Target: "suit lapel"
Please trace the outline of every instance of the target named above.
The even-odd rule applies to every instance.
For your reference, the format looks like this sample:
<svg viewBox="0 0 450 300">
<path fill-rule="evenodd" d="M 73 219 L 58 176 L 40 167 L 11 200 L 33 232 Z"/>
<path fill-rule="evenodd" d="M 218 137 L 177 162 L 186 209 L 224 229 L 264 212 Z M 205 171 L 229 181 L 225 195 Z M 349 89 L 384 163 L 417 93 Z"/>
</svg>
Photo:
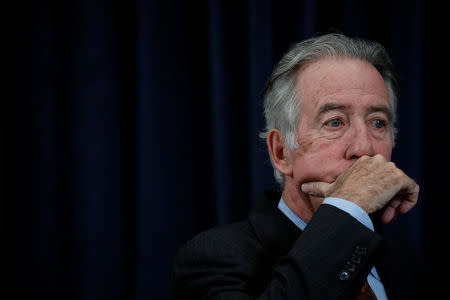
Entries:
<svg viewBox="0 0 450 300">
<path fill-rule="evenodd" d="M 258 238 L 266 249 L 271 253 L 275 261 L 288 252 L 292 247 L 302 231 L 284 215 L 277 207 L 281 196 L 281 193 L 270 191 L 265 191 L 250 213 L 249 220 Z"/>
</svg>

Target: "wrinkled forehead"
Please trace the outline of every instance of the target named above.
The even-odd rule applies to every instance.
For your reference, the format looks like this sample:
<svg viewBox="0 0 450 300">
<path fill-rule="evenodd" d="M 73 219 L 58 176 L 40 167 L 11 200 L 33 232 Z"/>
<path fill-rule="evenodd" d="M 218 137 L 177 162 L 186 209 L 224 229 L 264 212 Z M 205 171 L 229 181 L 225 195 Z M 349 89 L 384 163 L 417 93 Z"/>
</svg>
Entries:
<svg viewBox="0 0 450 300">
<path fill-rule="evenodd" d="M 389 95 L 387 87 L 381 75 L 374 66 L 367 62 L 353 58 L 343 58 L 327 57 L 309 63 L 298 70 L 296 81 L 296 85 L 297 92 L 301 99 L 303 105 L 314 104 L 314 106 L 320 105 L 321 100 L 327 97 L 340 97 L 345 99 L 346 95 L 364 98 L 365 96 L 372 95 L 384 101 L 389 105 Z"/>
</svg>

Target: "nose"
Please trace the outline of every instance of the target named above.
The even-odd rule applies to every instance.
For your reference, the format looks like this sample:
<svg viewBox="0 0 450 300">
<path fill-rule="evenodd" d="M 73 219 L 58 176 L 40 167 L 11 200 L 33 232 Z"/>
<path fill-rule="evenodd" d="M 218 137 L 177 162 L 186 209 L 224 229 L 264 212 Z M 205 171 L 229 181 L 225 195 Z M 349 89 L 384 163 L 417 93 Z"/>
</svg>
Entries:
<svg viewBox="0 0 450 300">
<path fill-rule="evenodd" d="M 355 160 L 364 155 L 373 156 L 375 155 L 375 152 L 372 138 L 370 134 L 369 129 L 366 124 L 357 124 L 352 128 L 348 132 L 349 136 L 348 137 L 348 145 L 345 154 L 345 158 L 351 160 Z"/>
</svg>

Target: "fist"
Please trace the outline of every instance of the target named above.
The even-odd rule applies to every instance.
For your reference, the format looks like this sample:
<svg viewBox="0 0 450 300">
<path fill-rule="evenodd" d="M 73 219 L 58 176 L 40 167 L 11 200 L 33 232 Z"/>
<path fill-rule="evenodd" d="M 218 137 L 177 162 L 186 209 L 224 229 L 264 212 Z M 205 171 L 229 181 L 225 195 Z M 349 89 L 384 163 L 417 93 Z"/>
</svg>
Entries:
<svg viewBox="0 0 450 300">
<path fill-rule="evenodd" d="M 388 162 L 382 155 L 378 154 L 372 157 L 366 156 L 360 157 L 351 167 L 338 176 L 334 183 L 316 182 L 305 183 L 301 187 L 302 191 L 307 194 L 314 196 L 325 197 L 338 197 L 353 202 L 370 214 L 381 209 L 388 204 L 380 219 L 384 223 L 389 223 L 394 221 L 399 213 L 403 214 L 411 210 L 417 204 L 419 190 L 419 186 L 392 162 Z"/>
</svg>

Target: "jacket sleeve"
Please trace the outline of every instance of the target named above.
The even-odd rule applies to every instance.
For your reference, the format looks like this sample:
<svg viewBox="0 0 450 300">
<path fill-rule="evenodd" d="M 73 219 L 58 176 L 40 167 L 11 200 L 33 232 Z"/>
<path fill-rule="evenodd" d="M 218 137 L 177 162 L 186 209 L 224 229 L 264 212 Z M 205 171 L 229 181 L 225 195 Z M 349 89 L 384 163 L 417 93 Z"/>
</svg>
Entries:
<svg viewBox="0 0 450 300">
<path fill-rule="evenodd" d="M 262 260 L 247 254 L 252 246 L 244 243 L 233 243 L 213 231 L 198 236 L 184 246 L 177 255 L 174 265 L 174 290 L 177 299 L 345 299 L 354 298 L 362 286 L 377 257 L 378 250 L 383 242 L 382 237 L 373 232 L 346 213 L 331 205 L 322 205 L 286 255 L 274 262 L 268 270 L 257 270 Z M 254 277 L 260 276 L 259 272 L 269 272 L 262 286 L 253 289 Z"/>
</svg>

